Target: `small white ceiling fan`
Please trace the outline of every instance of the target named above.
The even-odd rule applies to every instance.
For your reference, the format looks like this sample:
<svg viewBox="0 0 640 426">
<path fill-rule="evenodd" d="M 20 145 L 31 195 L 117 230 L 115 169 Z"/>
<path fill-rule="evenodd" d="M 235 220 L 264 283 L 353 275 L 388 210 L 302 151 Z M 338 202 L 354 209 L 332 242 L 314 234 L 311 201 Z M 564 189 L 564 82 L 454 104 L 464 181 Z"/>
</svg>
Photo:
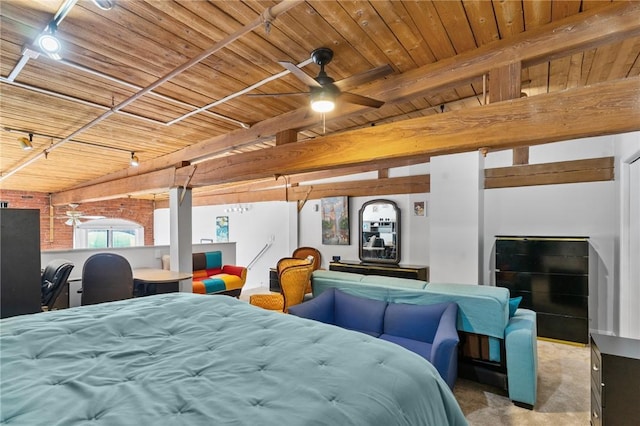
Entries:
<svg viewBox="0 0 640 426">
<path fill-rule="evenodd" d="M 76 210 L 79 205 L 74 203 L 69 204 L 70 209 L 65 212 L 66 216 L 62 218 L 66 218 L 65 224 L 71 226 L 76 226 L 82 224 L 81 219 L 101 219 L 106 216 L 95 216 L 85 215 L 80 211 Z"/>
</svg>

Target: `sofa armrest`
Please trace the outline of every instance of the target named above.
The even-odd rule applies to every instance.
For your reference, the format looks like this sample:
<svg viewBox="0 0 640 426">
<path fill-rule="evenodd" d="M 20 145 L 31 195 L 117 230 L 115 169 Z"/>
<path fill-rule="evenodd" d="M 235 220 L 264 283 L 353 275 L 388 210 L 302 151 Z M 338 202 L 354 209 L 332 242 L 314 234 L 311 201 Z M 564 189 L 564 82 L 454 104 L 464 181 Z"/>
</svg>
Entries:
<svg viewBox="0 0 640 426">
<path fill-rule="evenodd" d="M 459 337 L 456 326 L 458 306 L 452 302 L 445 310 L 442 315 L 434 338 L 431 350 L 431 361 L 450 387 L 453 388 L 457 375 L 457 365 Z"/>
<path fill-rule="evenodd" d="M 510 320 L 505 330 L 506 363 L 508 374 L 508 384 L 509 398 L 517 404 L 532 409 L 536 402 L 537 388 L 537 341 L 536 312 L 520 308 Z"/>
<path fill-rule="evenodd" d="M 335 324 L 334 307 L 334 297 L 335 289 L 332 288 L 327 290 L 317 297 L 303 303 L 289 307 L 288 313 L 296 316 L 313 320 L 329 324 Z"/>
<path fill-rule="evenodd" d="M 233 275 L 240 277 L 242 279 L 243 283 L 246 281 L 246 277 L 247 271 L 246 267 L 241 266 L 229 265 L 224 265 L 222 268 L 221 272 L 226 274 Z"/>
<path fill-rule="evenodd" d="M 250 304 L 256 306 L 260 307 L 264 309 L 277 311 L 282 312 L 284 309 L 284 299 L 282 294 L 276 293 L 272 293 L 268 294 L 257 294 L 251 295 L 249 300 Z"/>
</svg>

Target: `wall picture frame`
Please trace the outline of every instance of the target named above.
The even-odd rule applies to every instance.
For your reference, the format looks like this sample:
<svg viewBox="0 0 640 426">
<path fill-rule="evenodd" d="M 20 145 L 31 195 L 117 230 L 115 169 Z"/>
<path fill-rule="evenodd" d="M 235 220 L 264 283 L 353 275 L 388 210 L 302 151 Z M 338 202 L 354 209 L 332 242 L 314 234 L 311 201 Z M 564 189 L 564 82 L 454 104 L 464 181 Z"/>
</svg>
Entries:
<svg viewBox="0 0 640 426">
<path fill-rule="evenodd" d="M 426 206 L 426 201 L 415 201 L 413 204 L 413 210 L 414 216 L 419 216 L 423 217 L 426 216 L 426 210 L 427 204 Z"/>
<path fill-rule="evenodd" d="M 229 242 L 229 220 L 228 216 L 216 216 L 216 242 Z"/>
<path fill-rule="evenodd" d="M 350 245 L 350 232 L 349 209 L 349 196 L 339 196 L 337 197 L 321 198 L 322 237 L 322 245 Z"/>
</svg>

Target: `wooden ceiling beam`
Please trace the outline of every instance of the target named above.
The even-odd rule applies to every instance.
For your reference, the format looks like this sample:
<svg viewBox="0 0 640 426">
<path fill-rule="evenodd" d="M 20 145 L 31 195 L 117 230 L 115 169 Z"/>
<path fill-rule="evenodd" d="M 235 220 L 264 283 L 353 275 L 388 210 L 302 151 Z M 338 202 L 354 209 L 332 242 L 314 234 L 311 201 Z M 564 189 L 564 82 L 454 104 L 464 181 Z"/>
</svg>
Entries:
<svg viewBox="0 0 640 426">
<path fill-rule="evenodd" d="M 489 169 L 485 169 L 485 188 L 502 188 L 541 185 L 604 181 L 613 180 L 615 176 L 614 156 L 589 159 L 530 165 L 523 165 Z"/>
<path fill-rule="evenodd" d="M 497 150 L 600 135 L 640 131 L 640 76 L 554 93 L 522 98 L 479 107 L 455 111 L 362 129 L 344 133 L 211 160 L 199 164 L 191 182 L 193 186 L 204 186 L 272 177 L 276 175 L 287 175 L 398 160 L 460 152 L 474 151 L 483 148 Z M 160 188 L 182 185 L 192 172 L 192 166 L 175 170 L 171 169 L 62 192 L 54 195 L 52 199 L 56 205 L 77 202 L 121 197 L 138 192 L 152 192 Z M 158 174 L 162 185 L 146 176 Z M 171 177 L 175 177 L 171 184 L 166 183 Z"/>
<path fill-rule="evenodd" d="M 516 99 L 483 106 L 352 131 L 311 140 L 247 153 L 201 163 L 191 181 L 195 187 L 272 176 L 277 174 L 284 175 L 363 164 L 390 159 L 423 155 L 437 155 L 473 151 L 484 148 L 495 150 L 601 135 L 640 131 L 640 76 L 554 93 Z M 181 168 L 176 173 L 178 180 L 185 175 Z"/>
<path fill-rule="evenodd" d="M 426 193 L 430 192 L 430 175 L 415 175 L 404 177 L 377 179 L 371 179 L 323 184 L 303 185 L 288 188 L 288 201 L 299 201 L 337 196 L 382 196 L 394 194 Z M 205 194 L 193 198 L 192 202 L 193 206 L 231 204 L 270 201 L 285 201 L 287 194 L 284 187 L 254 191 L 222 193 L 214 194 Z M 169 200 L 156 201 L 156 208 L 169 208 Z"/>
<path fill-rule="evenodd" d="M 388 104 L 405 102 L 437 90 L 453 87 L 477 78 L 495 68 L 519 61 L 528 66 L 640 35 L 640 2 L 615 2 L 610 6 L 590 10 L 559 21 L 550 23 L 503 40 L 496 41 L 453 57 L 377 81 L 367 86 L 367 95 L 384 101 Z M 317 118 L 304 107 L 255 124 L 249 129 L 241 129 L 194 144 L 170 154 L 141 163 L 136 173 L 142 174 L 172 166 L 182 161 L 197 161 L 265 140 L 270 140 L 278 133 L 293 128 L 301 130 L 317 123 Z M 368 109 L 354 105 L 346 105 L 337 113 L 327 116 L 328 121 L 348 115 L 361 113 Z M 123 170 L 106 176 L 99 181 L 125 178 L 130 171 Z"/>
<path fill-rule="evenodd" d="M 51 195 L 51 204 L 55 206 L 63 205 L 71 203 L 89 202 L 119 198 L 141 194 L 158 193 L 166 192 L 171 188 L 175 186 L 176 176 L 174 167 L 140 175 L 74 189 L 57 193 Z M 191 167 L 186 167 L 182 170 L 191 170 Z M 183 177 L 180 181 L 184 181 Z"/>
<path fill-rule="evenodd" d="M 324 179 L 332 178 L 377 171 L 382 168 L 389 168 L 406 166 L 418 164 L 428 163 L 431 158 L 427 156 L 408 159 L 397 159 L 386 161 L 382 163 L 377 163 L 344 168 L 297 174 L 288 177 L 289 185 L 296 186 L 306 182 Z M 282 186 L 282 183 L 270 178 L 266 178 L 257 180 L 227 183 L 228 184 L 205 187 L 200 190 L 193 191 L 193 198 L 208 197 L 223 194 L 254 192 L 267 190 Z M 218 201 L 216 204 L 223 204 Z"/>
</svg>

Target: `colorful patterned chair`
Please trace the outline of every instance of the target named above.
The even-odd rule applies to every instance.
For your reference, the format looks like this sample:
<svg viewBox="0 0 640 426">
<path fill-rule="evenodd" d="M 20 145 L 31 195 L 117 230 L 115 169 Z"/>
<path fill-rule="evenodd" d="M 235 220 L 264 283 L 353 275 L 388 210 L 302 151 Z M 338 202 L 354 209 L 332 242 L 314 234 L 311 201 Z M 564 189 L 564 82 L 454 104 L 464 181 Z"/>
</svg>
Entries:
<svg viewBox="0 0 640 426">
<path fill-rule="evenodd" d="M 258 294 L 250 296 L 250 304 L 271 310 L 287 313 L 290 307 L 302 303 L 304 298 L 307 286 L 313 271 L 313 263 L 308 259 L 282 258 L 277 265 L 278 275 L 282 293 Z"/>
<path fill-rule="evenodd" d="M 222 252 L 218 251 L 210 251 L 212 252 L 196 253 L 192 253 L 193 267 L 193 293 L 208 294 L 224 294 L 239 297 L 246 280 L 247 269 L 241 266 L 227 265 L 222 265 Z"/>
</svg>

